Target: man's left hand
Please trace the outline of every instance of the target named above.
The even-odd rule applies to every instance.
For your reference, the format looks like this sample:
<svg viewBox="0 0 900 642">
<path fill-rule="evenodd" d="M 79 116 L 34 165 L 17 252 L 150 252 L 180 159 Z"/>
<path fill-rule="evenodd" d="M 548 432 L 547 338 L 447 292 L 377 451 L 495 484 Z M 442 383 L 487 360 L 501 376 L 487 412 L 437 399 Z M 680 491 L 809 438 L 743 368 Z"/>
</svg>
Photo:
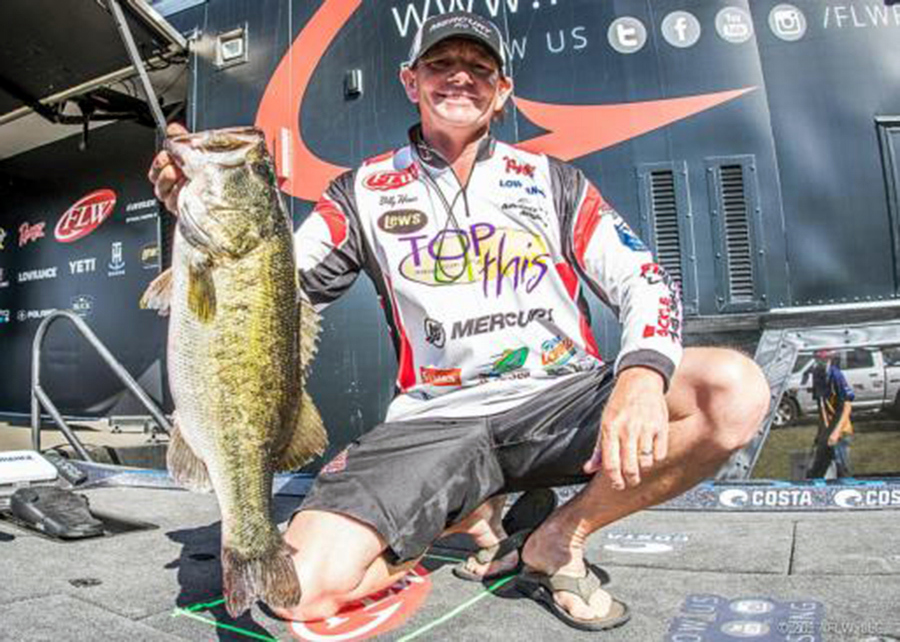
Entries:
<svg viewBox="0 0 900 642">
<path fill-rule="evenodd" d="M 668 445 L 668 409 L 664 396 L 664 380 L 658 372 L 648 368 L 637 366 L 621 371 L 602 416 L 600 434 L 592 456 L 583 467 L 586 474 L 593 474 L 602 469 L 616 489 L 638 486 L 641 481 L 640 473 L 666 458 Z"/>
</svg>

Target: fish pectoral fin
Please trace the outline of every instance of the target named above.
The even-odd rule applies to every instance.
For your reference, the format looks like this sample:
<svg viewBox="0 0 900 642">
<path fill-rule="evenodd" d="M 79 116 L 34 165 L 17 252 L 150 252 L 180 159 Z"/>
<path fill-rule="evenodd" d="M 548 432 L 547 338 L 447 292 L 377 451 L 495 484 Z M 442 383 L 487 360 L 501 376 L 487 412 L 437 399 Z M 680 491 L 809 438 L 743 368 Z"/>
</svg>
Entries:
<svg viewBox="0 0 900 642">
<path fill-rule="evenodd" d="M 276 466 L 276 471 L 283 472 L 295 470 L 306 464 L 315 456 L 323 454 L 328 444 L 327 434 L 321 417 L 310 395 L 304 390 L 302 394 L 300 407 L 297 413 L 296 425 L 291 440 L 282 452 Z"/>
<path fill-rule="evenodd" d="M 173 430 L 169 437 L 169 444 L 167 452 L 167 466 L 170 476 L 178 483 L 194 492 L 211 492 L 213 488 L 206 465 L 192 450 L 181 434 L 176 418 L 173 422 Z"/>
<path fill-rule="evenodd" d="M 149 285 L 140 300 L 140 307 L 143 309 L 153 309 L 157 310 L 160 316 L 167 316 L 169 312 L 171 302 L 173 285 L 172 268 L 168 268 L 157 276 Z"/>
<path fill-rule="evenodd" d="M 188 290 L 188 308 L 202 322 L 207 323 L 214 319 L 216 311 L 216 292 L 211 270 L 203 266 L 191 265 L 189 269 Z"/>
<path fill-rule="evenodd" d="M 305 292 L 300 287 L 298 309 L 300 320 L 300 352 L 301 374 L 304 383 L 309 372 L 311 364 L 317 352 L 317 342 L 320 331 L 320 316 L 313 306 Z"/>
</svg>

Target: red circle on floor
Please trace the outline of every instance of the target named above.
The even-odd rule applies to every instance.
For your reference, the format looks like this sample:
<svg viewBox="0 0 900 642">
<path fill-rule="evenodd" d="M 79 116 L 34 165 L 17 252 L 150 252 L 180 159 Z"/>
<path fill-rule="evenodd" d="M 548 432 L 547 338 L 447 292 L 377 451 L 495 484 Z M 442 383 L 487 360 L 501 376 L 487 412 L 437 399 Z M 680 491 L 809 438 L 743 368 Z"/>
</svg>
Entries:
<svg viewBox="0 0 900 642">
<path fill-rule="evenodd" d="M 404 578 L 387 589 L 344 607 L 340 612 L 328 619 L 309 622 L 291 622 L 287 628 L 295 639 L 311 642 L 346 642 L 367 639 L 396 629 L 408 620 L 421 606 L 430 592 L 432 584 L 427 571 L 420 564 Z"/>
</svg>

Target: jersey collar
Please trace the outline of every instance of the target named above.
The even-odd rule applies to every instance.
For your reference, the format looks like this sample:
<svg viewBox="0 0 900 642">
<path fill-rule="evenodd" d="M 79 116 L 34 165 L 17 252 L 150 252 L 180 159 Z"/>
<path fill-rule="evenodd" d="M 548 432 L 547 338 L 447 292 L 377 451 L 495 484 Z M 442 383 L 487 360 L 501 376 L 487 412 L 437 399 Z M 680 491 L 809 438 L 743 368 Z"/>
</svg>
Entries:
<svg viewBox="0 0 900 642">
<path fill-rule="evenodd" d="M 442 170 L 448 167 L 449 163 L 442 157 L 440 153 L 429 145 L 424 139 L 420 122 L 409 129 L 408 134 L 411 145 L 420 161 L 437 170 Z M 481 139 L 476 156 L 476 162 L 480 162 L 488 159 L 492 157 L 496 144 L 496 140 L 489 132 L 485 137 Z"/>
</svg>

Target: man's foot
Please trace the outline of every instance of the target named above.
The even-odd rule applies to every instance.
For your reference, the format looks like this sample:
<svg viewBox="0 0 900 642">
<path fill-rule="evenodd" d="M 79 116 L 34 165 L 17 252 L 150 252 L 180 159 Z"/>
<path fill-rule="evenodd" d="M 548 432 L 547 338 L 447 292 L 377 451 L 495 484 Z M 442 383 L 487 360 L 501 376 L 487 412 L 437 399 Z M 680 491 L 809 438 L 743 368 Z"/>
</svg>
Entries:
<svg viewBox="0 0 900 642">
<path fill-rule="evenodd" d="M 522 576 L 532 585 L 539 574 L 549 578 L 570 578 L 574 581 L 584 580 L 594 575 L 598 578 L 587 591 L 559 590 L 563 586 L 571 582 L 551 582 L 548 578 L 540 589 L 552 595 L 553 602 L 575 621 L 590 623 L 612 618 L 620 624 L 626 620 L 617 621 L 623 614 L 627 620 L 627 608 L 600 587 L 605 574 L 594 567 L 590 574 L 584 559 L 582 549 L 565 545 L 572 537 L 555 530 L 552 524 L 546 524 L 528 539 L 522 551 L 523 563 L 526 569 Z M 562 617 L 570 625 L 578 625 Z"/>
<path fill-rule="evenodd" d="M 502 509 L 505 502 L 505 496 L 498 496 L 488 501 L 460 526 L 466 526 L 460 532 L 471 534 L 479 551 L 453 570 L 457 577 L 471 581 L 482 581 L 505 575 L 520 568 L 519 550 L 530 533 L 548 518 L 556 507 L 556 496 L 551 489 L 534 489 L 523 493 L 501 520 Z"/>
</svg>

